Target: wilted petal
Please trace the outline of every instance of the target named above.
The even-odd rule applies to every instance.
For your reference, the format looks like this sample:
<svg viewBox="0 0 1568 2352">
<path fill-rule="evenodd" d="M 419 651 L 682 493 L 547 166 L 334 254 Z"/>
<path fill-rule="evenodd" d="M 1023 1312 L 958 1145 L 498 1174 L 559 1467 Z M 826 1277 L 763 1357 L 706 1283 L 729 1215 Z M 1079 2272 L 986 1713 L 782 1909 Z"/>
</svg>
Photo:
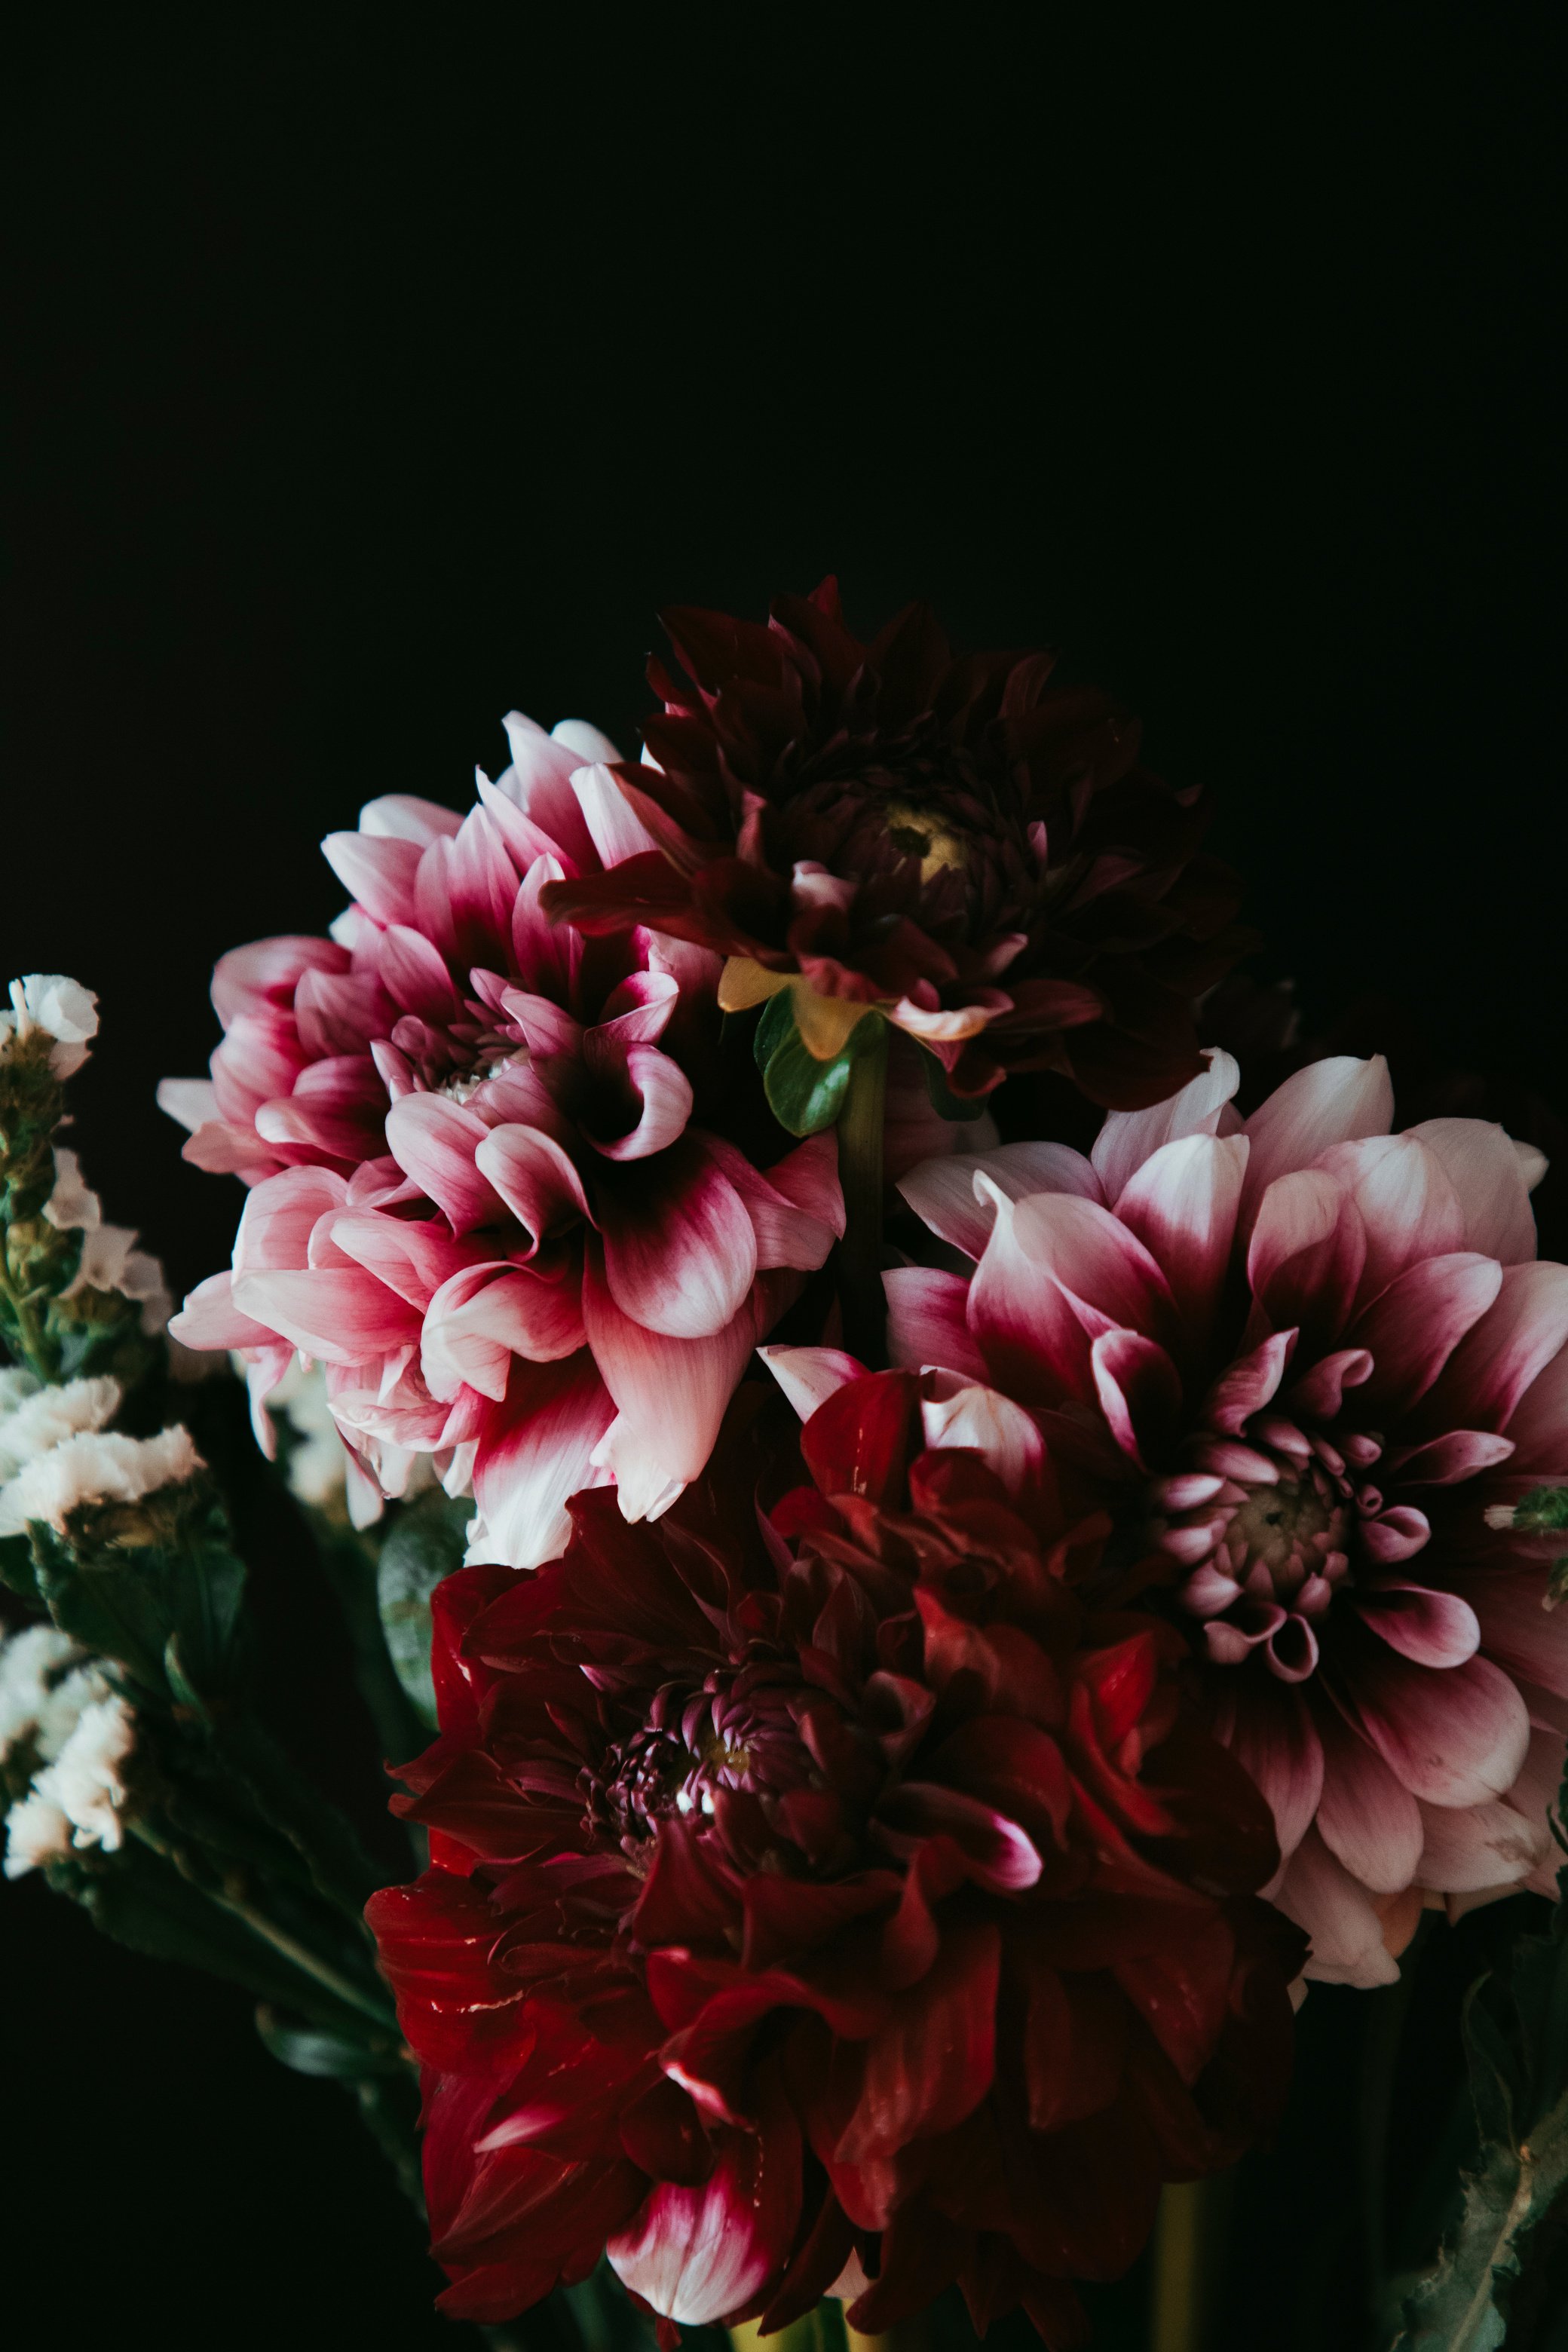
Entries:
<svg viewBox="0 0 1568 2352">
<path fill-rule="evenodd" d="M 1308 1932 L 1313 1947 L 1304 1972 L 1309 1979 L 1367 1988 L 1398 1981 L 1399 1969 L 1384 1943 L 1383 1921 L 1367 1891 L 1330 1852 L 1316 1831 L 1310 1831 L 1291 1861 L 1274 1900 L 1280 1910 Z"/>
<path fill-rule="evenodd" d="M 1421 1884 L 1440 1894 L 1463 1893 L 1507 1886 L 1525 1881 L 1554 1847 L 1545 1819 L 1528 1820 L 1510 1803 L 1492 1801 L 1462 1808 L 1420 1806 L 1425 1839 L 1419 1874 Z"/>
</svg>

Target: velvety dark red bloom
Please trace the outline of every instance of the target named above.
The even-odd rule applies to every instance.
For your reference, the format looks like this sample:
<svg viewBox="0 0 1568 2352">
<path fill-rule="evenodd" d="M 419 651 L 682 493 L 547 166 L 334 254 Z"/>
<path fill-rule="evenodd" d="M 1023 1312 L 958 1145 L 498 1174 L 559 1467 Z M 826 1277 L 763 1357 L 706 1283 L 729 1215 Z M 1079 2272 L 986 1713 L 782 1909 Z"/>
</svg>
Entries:
<svg viewBox="0 0 1568 2352">
<path fill-rule="evenodd" d="M 710 1473 L 656 1525 L 628 1526 L 603 1491 L 577 1497 L 568 1553 L 525 1580 L 489 1567 L 461 1570 L 438 1590 L 436 1655 L 443 1737 L 414 1768 L 402 1810 L 430 1827 L 435 1866 L 418 1883 L 378 1894 L 370 1913 L 406 2035 L 426 2071 L 426 2179 L 435 2245 L 456 2315 L 499 2320 L 609 2256 L 626 2285 L 669 2322 L 784 2322 L 830 2290 L 853 2297 L 852 2323 L 876 2332 L 958 2281 L 978 2325 L 1021 2304 L 1053 2346 L 1082 2340 L 1072 2278 L 1116 2275 L 1144 2242 L 1160 2184 L 1228 2164 L 1276 2112 L 1289 2062 L 1289 1979 L 1305 1941 L 1253 1895 L 1278 1861 L 1268 1811 L 1237 1764 L 1178 1707 L 1177 1638 L 1148 1617 L 1093 1612 L 1083 1599 L 1108 1524 L 1064 1525 L 1041 1460 L 1006 1486 L 970 1448 L 936 1443 L 917 1376 L 896 1370 L 848 1382 L 815 1413 L 801 1442 L 816 1483 L 758 1512 L 754 1459 L 733 1425 Z"/>
<path fill-rule="evenodd" d="M 1230 870 L 1195 855 L 1208 815 L 1196 790 L 1175 792 L 1138 763 L 1139 730 L 1099 689 L 1051 688 L 1049 654 L 997 652 L 956 658 L 927 606 L 910 605 L 866 645 L 843 624 L 834 581 L 806 598 L 779 598 L 766 626 L 688 607 L 664 616 L 684 677 L 649 667 L 664 711 L 646 724 L 647 762 L 616 769 L 621 790 L 658 846 L 606 872 L 565 879 L 544 893 L 547 909 L 595 933 L 644 923 L 731 958 L 721 999 L 733 1011 L 792 985 L 802 1036 L 823 1059 L 839 1051 L 853 1022 L 873 1004 L 939 1056 L 957 1094 L 982 1097 L 1012 1070 L 1064 1069 L 1098 1104 L 1133 1108 L 1159 1099 L 1198 1071 L 1190 1000 L 1227 969 L 1247 940 L 1230 927 L 1238 890 Z"/>
</svg>

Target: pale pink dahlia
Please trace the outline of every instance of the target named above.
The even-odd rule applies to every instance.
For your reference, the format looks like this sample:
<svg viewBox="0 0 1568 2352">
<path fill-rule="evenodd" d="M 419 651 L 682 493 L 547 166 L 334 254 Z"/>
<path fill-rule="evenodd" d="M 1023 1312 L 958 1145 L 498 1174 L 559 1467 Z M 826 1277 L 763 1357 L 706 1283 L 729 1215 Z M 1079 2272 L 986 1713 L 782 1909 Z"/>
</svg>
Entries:
<svg viewBox="0 0 1568 2352">
<path fill-rule="evenodd" d="M 1075 1511 L 1099 1498 L 1117 1527 L 1122 1594 L 1164 1588 L 1173 1617 L 1187 1626 L 1215 1723 L 1270 1800 L 1285 1861 L 1276 1899 L 1313 1937 L 1312 1975 L 1367 1984 L 1387 1979 L 1425 1898 L 1465 1905 L 1521 1883 L 1551 1892 L 1554 1857 L 1546 1822 L 1568 1733 L 1568 1610 L 1550 1614 L 1541 1540 L 1508 1524 L 1522 1495 L 1568 1479 L 1568 1267 L 1537 1262 L 1527 1187 L 1542 1164 L 1494 1125 L 1439 1118 L 1397 1136 L 1385 1065 L 1336 1056 L 1300 1071 L 1243 1123 L 1230 1107 L 1237 1066 L 1216 1053 L 1205 1076 L 1155 1109 L 1108 1117 L 1090 1159 L 1045 1142 L 926 1164 L 902 1181 L 904 1195 L 952 1252 L 945 1267 L 910 1266 L 888 1276 L 894 1360 L 946 1370 L 927 1408 L 1024 1459 L 1037 1432 Z"/>
<path fill-rule="evenodd" d="M 466 816 L 402 795 L 376 801 L 322 846 L 355 900 L 325 938 L 281 938 L 234 951 L 218 964 L 213 995 L 226 1031 L 207 1081 L 168 1081 L 160 1099 L 193 1130 L 185 1156 L 251 1184 L 231 1270 L 199 1286 L 174 1327 L 187 1345 L 244 1350 L 259 1401 L 300 1351 L 324 1363 L 336 1423 L 374 1492 L 400 1492 L 415 1456 L 432 1454 L 452 1493 L 475 1492 L 483 1523 L 476 1556 L 529 1567 L 561 1549 L 571 1493 L 614 1479 L 628 1518 L 663 1509 L 703 1465 L 748 1354 L 844 1224 L 832 1133 L 793 1146 L 767 1112 L 745 1042 L 724 1054 L 716 1000 L 719 956 L 647 929 L 587 940 L 542 916 L 540 896 L 550 880 L 599 873 L 650 844 L 600 762 L 615 747 L 576 724 L 550 735 L 514 714 L 508 723 L 513 762 Z"/>
</svg>

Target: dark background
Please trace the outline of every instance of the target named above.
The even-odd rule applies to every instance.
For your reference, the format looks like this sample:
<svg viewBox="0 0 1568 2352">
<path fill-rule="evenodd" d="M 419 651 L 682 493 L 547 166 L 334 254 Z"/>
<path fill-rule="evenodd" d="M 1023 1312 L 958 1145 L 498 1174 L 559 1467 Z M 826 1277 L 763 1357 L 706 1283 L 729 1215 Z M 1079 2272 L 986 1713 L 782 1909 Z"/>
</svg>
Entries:
<svg viewBox="0 0 1568 2352">
<path fill-rule="evenodd" d="M 184 1166 L 153 1085 L 202 1068 L 216 1032 L 204 992 L 216 954 L 260 933 L 320 929 L 342 901 L 315 842 L 393 789 L 466 803 L 473 763 L 504 765 L 501 712 L 589 716 L 631 745 L 659 604 L 691 600 L 751 612 L 834 569 L 868 632 L 910 594 L 928 594 L 962 643 L 1051 643 L 1142 712 L 1152 763 L 1219 796 L 1216 844 L 1247 871 L 1264 976 L 1289 973 L 1320 1026 L 1373 991 L 1445 1060 L 1566 1096 L 1558 700 L 1562 624 L 1555 142 L 1561 84 L 1544 12 L 1447 8 L 1135 17 L 972 5 L 934 17 L 838 10 L 554 12 L 326 21 L 66 13 L 9 50 L 6 211 L 20 271 L 5 305 L 13 387 L 0 961 L 75 973 L 100 992 L 105 1032 L 77 1105 L 89 1175 L 185 1286 L 226 1261 L 237 1191 Z M 38 2297 L 22 2342 L 430 2347 L 460 2340 L 424 2311 L 433 2280 L 342 2095 L 273 2068 L 236 1997 L 110 1949 L 36 1883 L 0 1890 L 0 2195 L 9 2286 Z"/>
</svg>

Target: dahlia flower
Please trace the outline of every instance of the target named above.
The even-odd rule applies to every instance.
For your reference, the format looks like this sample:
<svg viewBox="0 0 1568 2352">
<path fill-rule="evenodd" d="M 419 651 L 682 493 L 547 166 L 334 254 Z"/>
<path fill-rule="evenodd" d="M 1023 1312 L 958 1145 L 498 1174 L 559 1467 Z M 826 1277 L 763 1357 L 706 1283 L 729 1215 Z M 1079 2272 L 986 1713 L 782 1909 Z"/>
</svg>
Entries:
<svg viewBox="0 0 1568 2352">
<path fill-rule="evenodd" d="M 223 958 L 213 996 L 226 1032 L 207 1081 L 166 1081 L 160 1099 L 193 1130 L 185 1156 L 251 1184 L 230 1272 L 202 1284 L 171 1328 L 187 1346 L 241 1349 L 251 1364 L 261 1441 L 272 1440 L 260 1403 L 299 1350 L 326 1365 L 331 1409 L 372 1496 L 402 1491 L 416 1454 L 437 1455 L 451 1491 L 478 1496 L 482 1556 L 527 1567 L 560 1547 L 572 1492 L 613 1478 L 628 1517 L 662 1508 L 701 1467 L 749 1352 L 843 1227 L 834 1138 L 825 1133 L 795 1148 L 769 1115 L 744 1053 L 721 1051 L 717 956 L 647 929 L 587 942 L 541 911 L 549 883 L 599 875 L 652 843 L 601 761 L 615 747 L 571 722 L 551 736 L 515 714 L 507 721 L 513 762 L 466 816 L 407 796 L 374 801 L 323 849 L 355 900 L 327 938 L 271 939 Z"/>
<path fill-rule="evenodd" d="M 647 923 L 728 957 L 720 1002 L 736 1011 L 789 987 L 801 1037 L 819 1059 L 834 1057 L 872 1005 L 940 1059 L 953 1092 L 983 1097 L 1010 1070 L 1063 1068 L 1098 1103 L 1131 1107 L 1158 1099 L 1198 1068 L 1189 1000 L 1229 967 L 1244 939 L 1228 928 L 1238 893 L 1229 870 L 1194 854 L 1207 820 L 1196 791 L 1173 792 L 1137 762 L 1138 731 L 1099 690 L 1048 688 L 1051 656 L 1002 652 L 956 659 L 926 606 L 908 606 L 868 646 L 848 633 L 831 579 L 807 598 L 781 597 L 767 627 L 688 607 L 665 615 L 684 678 L 654 663 L 648 677 L 665 709 L 645 725 L 646 761 L 608 771 L 649 839 L 641 854 L 552 885 L 544 903 L 594 935 Z"/>
<path fill-rule="evenodd" d="M 956 1393 L 933 1413 L 915 1376 L 894 1370 L 847 1382 L 813 1415 L 803 1445 L 815 1482 L 759 1514 L 756 1434 L 738 1404 L 712 1471 L 657 1526 L 628 1527 L 600 1492 L 575 1497 L 569 1550 L 529 1580 L 470 1567 L 437 1588 L 435 1667 L 443 1737 L 404 1777 L 414 1792 L 398 1809 L 429 1827 L 435 1867 L 372 1898 L 369 1913 L 405 2035 L 426 2069 L 427 2200 L 450 2312 L 497 2321 L 609 2259 L 629 2289 L 668 2323 L 784 2322 L 835 2291 L 857 2327 L 877 2332 L 958 2281 L 979 2325 L 1021 2304 L 1052 2346 L 1081 2341 L 1072 2277 L 1115 2275 L 1145 2237 L 1160 2183 L 1225 2165 L 1270 2117 L 1283 2091 L 1299 1935 L 1252 1895 L 1278 1861 L 1268 1810 L 1234 1759 L 1178 1709 L 1170 1627 L 1085 1603 L 1107 1526 L 1064 1519 L 1037 1444 L 1029 1460 L 972 1423 Z"/>
<path fill-rule="evenodd" d="M 1546 1614 L 1549 1543 L 1515 1507 L 1529 1492 L 1568 1476 L 1568 1268 L 1538 1261 L 1526 1184 L 1544 1164 L 1494 1125 L 1440 1118 L 1392 1135 L 1394 1102 L 1383 1061 L 1328 1058 L 1293 1075 L 1243 1123 L 1230 1108 L 1237 1066 L 1216 1052 L 1205 1075 L 1156 1109 L 1109 1117 L 1089 1160 L 1056 1143 L 1018 1143 L 906 1175 L 902 1192 L 951 1253 L 947 1266 L 908 1265 L 887 1276 L 893 1359 L 963 1376 L 1049 1453 L 1068 1493 L 1111 1514 L 1118 1591 L 1155 1591 L 1189 1637 L 1214 1726 L 1268 1797 L 1285 1864 L 1276 1899 L 1314 1941 L 1309 1975 L 1364 1984 L 1389 1980 L 1424 1900 L 1458 1908 L 1519 1884 L 1553 1891 L 1547 1807 L 1560 1782 L 1568 1723 L 1568 1613 Z M 794 1367 L 813 1395 L 846 1368 L 812 1356 Z"/>
</svg>

